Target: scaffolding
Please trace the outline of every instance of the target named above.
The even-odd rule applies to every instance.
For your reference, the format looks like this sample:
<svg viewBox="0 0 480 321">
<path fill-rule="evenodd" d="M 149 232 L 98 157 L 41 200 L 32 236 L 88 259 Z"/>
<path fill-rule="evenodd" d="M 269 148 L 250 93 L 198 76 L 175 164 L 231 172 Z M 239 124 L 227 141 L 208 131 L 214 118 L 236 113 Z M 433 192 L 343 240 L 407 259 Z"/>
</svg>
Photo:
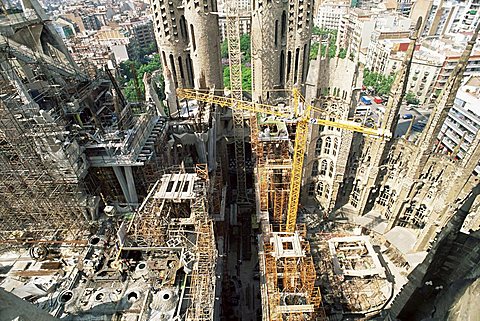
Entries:
<svg viewBox="0 0 480 321">
<path fill-rule="evenodd" d="M 78 232 L 85 229 L 87 214 L 85 208 L 88 200 L 83 197 L 81 187 L 78 183 L 76 169 L 68 164 L 51 162 L 47 167 L 46 157 L 51 148 L 47 139 L 63 132 L 54 122 L 47 122 L 40 125 L 32 123 L 32 117 L 41 117 L 37 105 L 32 103 L 25 106 L 11 82 L 3 81 L 1 86 L 0 115 L 0 192 L 1 226 L 0 239 L 16 239 L 72 237 L 78 236 Z"/>
<path fill-rule="evenodd" d="M 215 299 L 214 297 L 215 291 L 215 275 L 216 253 L 213 228 L 213 223 L 209 218 L 204 218 L 197 223 L 195 228 L 198 235 L 196 246 L 197 261 L 192 272 L 191 287 L 191 305 L 187 312 L 187 316 L 186 320 L 193 321 L 208 321 L 213 320 L 213 316 Z"/>
<path fill-rule="evenodd" d="M 262 294 L 266 296 L 266 302 L 268 309 L 268 313 L 264 314 L 264 319 L 273 321 L 280 320 L 327 320 L 325 316 L 325 312 L 322 305 L 322 299 L 319 288 L 315 286 L 317 280 L 317 276 L 313 259 L 310 253 L 310 245 L 299 232 L 293 233 L 274 232 L 262 245 L 263 251 L 260 251 L 261 258 L 260 261 L 264 263 L 264 271 L 265 285 L 262 289 Z M 269 318 L 265 318 L 267 314 Z"/>
</svg>

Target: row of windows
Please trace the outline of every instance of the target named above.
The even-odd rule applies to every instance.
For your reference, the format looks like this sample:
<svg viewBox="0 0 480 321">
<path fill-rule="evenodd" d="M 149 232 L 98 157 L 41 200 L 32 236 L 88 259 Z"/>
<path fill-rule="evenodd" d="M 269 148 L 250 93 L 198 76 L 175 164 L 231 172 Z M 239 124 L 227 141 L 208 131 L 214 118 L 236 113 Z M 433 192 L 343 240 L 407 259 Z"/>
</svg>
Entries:
<svg viewBox="0 0 480 321">
<path fill-rule="evenodd" d="M 322 149 L 324 154 L 330 154 L 330 153 L 334 156 L 338 155 L 337 154 L 338 147 L 339 143 L 339 139 L 334 137 L 333 142 L 333 149 L 331 148 L 332 146 L 332 138 L 330 137 L 326 137 L 325 139 L 321 138 L 318 139 L 316 143 L 315 150 L 315 155 L 318 156 L 322 153 Z M 322 148 L 323 145 L 323 150 Z"/>
<path fill-rule="evenodd" d="M 330 193 L 330 188 L 329 184 L 323 182 L 319 182 L 317 186 L 317 190 L 315 191 L 315 183 L 313 182 L 308 185 L 308 195 L 310 196 L 314 196 L 316 192 L 316 195 L 322 197 L 328 198 Z"/>
<path fill-rule="evenodd" d="M 284 50 L 281 50 L 280 57 L 280 67 L 279 84 L 283 86 L 285 82 L 290 80 L 290 76 L 292 69 L 292 51 L 289 51 L 288 50 L 286 60 Z M 308 44 L 304 44 L 302 57 L 303 57 L 301 69 L 301 81 L 304 82 L 306 77 L 306 70 L 308 66 L 308 53 L 309 51 Z M 300 57 L 300 48 L 296 48 L 295 53 L 294 66 L 293 83 L 297 83 L 299 73 Z M 286 71 L 286 77 L 284 76 Z M 284 67 L 286 63 L 286 68 Z"/>
<path fill-rule="evenodd" d="M 322 88 L 318 88 L 317 91 L 317 96 L 320 96 L 325 97 L 330 95 L 335 97 L 339 97 L 344 100 L 346 100 L 348 95 L 348 92 L 344 90 L 339 89 L 341 88 L 333 87 L 333 93 L 331 90 L 332 88 L 330 87 L 324 87 Z"/>
<path fill-rule="evenodd" d="M 410 207 L 406 209 L 405 213 L 400 218 L 398 225 L 404 227 L 423 228 L 425 225 L 427 209 L 426 205 L 422 204 L 416 208 L 413 203 Z"/>
<path fill-rule="evenodd" d="M 334 165 L 333 160 L 329 162 L 325 159 L 321 161 L 321 165 L 319 169 L 319 162 L 318 160 L 314 160 L 311 175 L 312 177 L 317 176 L 319 175 L 324 176 L 326 175 L 328 170 L 328 175 L 329 177 L 333 177 L 334 169 Z"/>
</svg>

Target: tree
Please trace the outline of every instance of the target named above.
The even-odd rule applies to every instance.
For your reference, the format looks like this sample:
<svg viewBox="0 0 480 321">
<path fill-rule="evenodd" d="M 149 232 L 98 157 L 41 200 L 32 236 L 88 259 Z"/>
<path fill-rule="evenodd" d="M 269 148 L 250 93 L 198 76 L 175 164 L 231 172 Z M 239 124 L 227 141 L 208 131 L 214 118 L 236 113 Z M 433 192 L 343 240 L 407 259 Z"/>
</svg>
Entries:
<svg viewBox="0 0 480 321">
<path fill-rule="evenodd" d="M 243 90 L 247 91 L 251 91 L 251 82 L 252 84 L 251 75 L 251 69 L 250 65 L 251 59 L 251 39 L 249 34 L 245 34 L 240 36 L 240 48 L 242 55 L 242 86 Z M 230 88 L 230 71 L 229 66 L 223 66 L 223 81 L 226 88 Z M 221 45 L 221 54 L 222 58 L 228 59 L 228 42 L 226 38 Z"/>
<path fill-rule="evenodd" d="M 124 88 L 124 95 L 128 101 L 137 101 L 138 99 L 136 92 L 134 78 L 131 67 L 132 65 L 135 67 L 139 84 L 140 91 L 144 94 L 145 90 L 143 82 L 143 77 L 145 73 L 151 73 L 162 68 L 159 54 L 155 54 L 151 60 L 144 64 L 137 61 L 130 61 L 130 60 L 120 63 L 120 72 L 122 76 L 122 80 Z M 163 76 L 159 76 L 158 81 L 159 81 L 158 86 L 156 89 L 160 99 L 164 96 L 164 81 Z"/>
<path fill-rule="evenodd" d="M 320 47 L 319 42 L 313 42 L 310 47 L 309 60 L 316 59 L 319 48 L 321 51 L 321 56 L 324 57 L 328 54 L 328 57 L 332 58 L 335 57 L 336 51 L 336 31 L 332 30 L 325 29 L 321 29 L 315 26 L 312 32 L 314 34 L 321 36 L 323 40 L 321 40 L 322 43 Z M 328 53 L 325 52 L 327 47 L 326 42 L 328 38 Z"/>
<path fill-rule="evenodd" d="M 252 86 L 251 77 L 252 79 L 251 72 L 251 68 L 246 66 L 242 65 L 242 90 L 246 91 L 250 91 L 252 90 Z M 230 70 L 229 66 L 224 66 L 223 69 L 223 77 L 224 87 L 226 88 L 230 88 Z"/>
<path fill-rule="evenodd" d="M 240 38 L 240 47 L 241 51 L 243 54 L 243 59 L 244 63 L 250 63 L 251 59 L 251 39 L 249 34 L 243 34 Z"/>
<path fill-rule="evenodd" d="M 221 58 L 228 59 L 228 41 L 226 38 L 221 44 Z"/>
<path fill-rule="evenodd" d="M 338 57 L 342 59 L 346 58 L 347 53 L 347 49 L 345 48 L 340 48 L 339 50 Z"/>
<path fill-rule="evenodd" d="M 316 26 L 313 26 L 312 31 L 312 35 L 321 35 L 322 31 L 323 30 Z"/>
<path fill-rule="evenodd" d="M 371 72 L 367 69 L 364 70 L 363 85 L 369 87 L 373 87 L 377 95 L 385 95 L 389 93 L 394 80 L 394 76 L 392 75 L 386 76 L 382 74 L 374 72 Z"/>
<path fill-rule="evenodd" d="M 419 100 L 413 92 L 409 91 L 410 92 L 407 92 L 405 96 L 405 100 L 407 103 L 408 104 L 418 105 L 420 101 Z"/>
<path fill-rule="evenodd" d="M 251 92 L 252 88 L 252 82 L 251 67 L 242 66 L 242 88 L 244 91 L 248 91 Z"/>
<path fill-rule="evenodd" d="M 319 47 L 319 43 L 317 42 L 313 42 L 310 48 L 309 59 L 311 60 L 316 59 L 316 58 L 318 54 Z"/>
<path fill-rule="evenodd" d="M 251 59 L 251 39 L 249 34 L 242 34 L 240 38 L 240 49 L 242 53 L 242 62 L 247 63 L 249 63 Z M 221 58 L 227 59 L 229 58 L 228 47 L 228 41 L 226 38 L 221 44 Z"/>
</svg>

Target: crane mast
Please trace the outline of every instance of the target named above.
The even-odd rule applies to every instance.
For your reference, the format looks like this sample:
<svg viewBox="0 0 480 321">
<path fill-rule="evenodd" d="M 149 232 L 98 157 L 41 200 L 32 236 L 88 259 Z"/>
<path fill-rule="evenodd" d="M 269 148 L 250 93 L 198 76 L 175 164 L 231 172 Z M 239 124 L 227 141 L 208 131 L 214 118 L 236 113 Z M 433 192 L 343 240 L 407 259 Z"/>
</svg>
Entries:
<svg viewBox="0 0 480 321">
<path fill-rule="evenodd" d="M 226 29 L 229 57 L 230 79 L 230 86 L 232 98 L 238 100 L 242 100 L 242 82 L 240 37 L 239 20 L 237 9 L 234 1 L 225 2 L 227 6 Z M 244 122 L 243 111 L 239 109 L 232 110 L 235 155 L 236 165 L 237 187 L 237 202 L 244 202 L 247 200 L 246 189 L 245 153 L 244 132 Z"/>
</svg>

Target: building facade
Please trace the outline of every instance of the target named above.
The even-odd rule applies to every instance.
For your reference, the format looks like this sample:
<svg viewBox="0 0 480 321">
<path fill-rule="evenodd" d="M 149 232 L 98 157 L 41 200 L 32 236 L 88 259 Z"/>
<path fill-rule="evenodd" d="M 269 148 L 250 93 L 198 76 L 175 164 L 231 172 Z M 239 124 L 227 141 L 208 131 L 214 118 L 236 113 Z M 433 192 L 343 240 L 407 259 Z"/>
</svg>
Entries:
<svg viewBox="0 0 480 321">
<path fill-rule="evenodd" d="M 210 13 L 218 11 L 216 1 L 202 2 L 195 0 L 188 1 L 184 4 L 180 1 L 171 1 L 157 0 L 152 2 L 152 8 L 154 16 L 154 26 L 156 38 L 163 64 L 171 71 L 176 88 L 214 88 L 219 89 L 223 88 L 223 79 L 220 58 L 220 39 L 217 15 Z"/>
<path fill-rule="evenodd" d="M 442 144 L 443 152 L 459 159 L 464 158 L 477 133 L 480 128 L 480 82 L 478 77 L 469 77 L 463 86 L 459 90 L 455 99 L 454 104 L 450 110 L 438 137 Z"/>
<path fill-rule="evenodd" d="M 344 15 L 346 15 L 350 7 L 349 4 L 333 3 L 326 2 L 319 5 L 314 21 L 314 25 L 322 29 L 334 30 L 338 30 L 340 27 L 340 23 Z"/>
<path fill-rule="evenodd" d="M 311 31 L 313 24 L 313 1 L 270 2 L 261 0 L 252 3 L 252 29 L 251 37 L 252 51 L 252 65 L 253 99 L 266 101 L 279 93 L 275 90 L 283 88 L 289 90 L 295 85 L 303 88 L 307 75 L 309 59 Z"/>
</svg>

